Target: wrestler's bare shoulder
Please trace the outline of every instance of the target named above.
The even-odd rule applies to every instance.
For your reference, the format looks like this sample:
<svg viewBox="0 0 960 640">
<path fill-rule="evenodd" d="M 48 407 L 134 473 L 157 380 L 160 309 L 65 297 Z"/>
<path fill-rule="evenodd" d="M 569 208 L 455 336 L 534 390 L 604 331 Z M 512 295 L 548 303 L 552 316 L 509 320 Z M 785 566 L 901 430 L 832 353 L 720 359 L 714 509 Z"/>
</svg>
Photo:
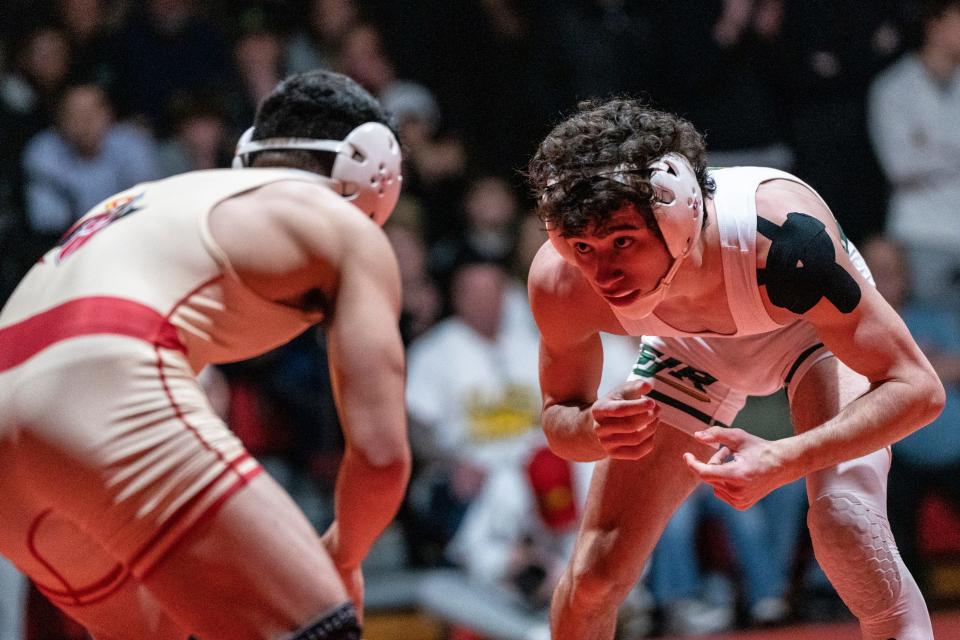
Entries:
<svg viewBox="0 0 960 640">
<path fill-rule="evenodd" d="M 842 252 L 840 228 L 826 204 L 814 190 L 800 182 L 784 179 L 775 179 L 763 183 L 757 188 L 756 198 L 758 225 L 756 248 L 758 269 L 767 269 L 771 248 L 776 242 L 785 247 L 799 244 L 806 245 L 815 234 L 822 230 L 828 235 L 835 246 L 835 253 Z M 772 304 L 765 289 L 760 295 L 771 318 L 782 324 L 792 321 L 796 314 Z"/>
<path fill-rule="evenodd" d="M 295 180 L 283 180 L 274 182 L 225 200 L 215 207 L 210 216 L 211 231 L 220 243 L 240 238 L 239 244 L 248 249 L 251 244 L 259 248 L 272 241 L 283 240 L 329 247 L 330 253 L 345 249 L 343 239 L 352 238 L 358 241 L 382 235 L 376 224 L 362 215 L 337 193 L 321 184 Z"/>
<path fill-rule="evenodd" d="M 595 293 L 578 269 L 564 260 L 547 241 L 538 251 L 530 267 L 528 278 L 528 292 L 531 308 L 541 332 L 561 330 L 565 333 L 594 333 L 600 331 L 618 334 L 625 333 L 607 303 Z"/>
<path fill-rule="evenodd" d="M 211 235 L 227 256 L 234 269 L 248 285 L 261 292 L 271 291 L 270 299 L 287 300 L 306 290 L 318 287 L 325 291 L 332 291 L 343 265 L 350 260 L 365 260 L 375 270 L 396 271 L 394 254 L 381 228 L 338 194 L 321 184 L 295 180 L 282 180 L 224 200 L 211 211 L 209 223 Z"/>
</svg>

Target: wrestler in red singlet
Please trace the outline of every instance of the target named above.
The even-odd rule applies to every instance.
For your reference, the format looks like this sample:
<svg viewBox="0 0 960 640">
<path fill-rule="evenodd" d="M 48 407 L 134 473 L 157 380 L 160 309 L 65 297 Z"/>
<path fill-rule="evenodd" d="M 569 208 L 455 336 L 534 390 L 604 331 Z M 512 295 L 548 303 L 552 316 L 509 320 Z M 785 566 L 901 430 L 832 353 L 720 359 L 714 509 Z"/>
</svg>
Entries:
<svg viewBox="0 0 960 640">
<path fill-rule="evenodd" d="M 238 147 L 237 169 L 193 172 L 133 187 L 104 201 L 76 223 L 24 278 L 0 315 L 0 552 L 20 567 L 52 601 L 86 625 L 97 638 L 222 638 L 359 639 L 363 588 L 359 562 L 398 508 L 410 467 L 403 399 L 403 351 L 398 331 L 399 283 L 396 261 L 381 228 L 397 200 L 401 181 L 399 148 L 378 101 L 343 75 L 316 71 L 288 78 L 267 98 Z M 205 365 L 246 359 L 278 346 L 320 321 L 326 331 L 334 386 L 347 446 L 337 485 L 335 522 L 322 538 L 212 411 L 196 377 Z"/>
</svg>

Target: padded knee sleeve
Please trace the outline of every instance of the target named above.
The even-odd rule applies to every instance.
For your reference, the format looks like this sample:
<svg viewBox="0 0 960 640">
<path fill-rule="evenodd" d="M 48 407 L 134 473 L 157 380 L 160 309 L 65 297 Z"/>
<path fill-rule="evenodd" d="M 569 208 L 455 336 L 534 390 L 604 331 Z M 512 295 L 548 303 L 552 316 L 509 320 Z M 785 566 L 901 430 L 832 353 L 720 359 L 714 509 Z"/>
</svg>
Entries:
<svg viewBox="0 0 960 640">
<path fill-rule="evenodd" d="M 289 636 L 286 640 L 361 640 L 361 629 L 357 620 L 355 610 L 352 603 L 348 602 L 336 607 Z"/>
<path fill-rule="evenodd" d="M 883 512 L 873 508 L 851 492 L 830 492 L 822 495 L 813 502 L 808 513 L 808 525 L 817 559 L 848 608 L 861 620 L 882 615 L 894 607 L 900 598 L 905 570 L 899 557 L 888 522 Z"/>
</svg>

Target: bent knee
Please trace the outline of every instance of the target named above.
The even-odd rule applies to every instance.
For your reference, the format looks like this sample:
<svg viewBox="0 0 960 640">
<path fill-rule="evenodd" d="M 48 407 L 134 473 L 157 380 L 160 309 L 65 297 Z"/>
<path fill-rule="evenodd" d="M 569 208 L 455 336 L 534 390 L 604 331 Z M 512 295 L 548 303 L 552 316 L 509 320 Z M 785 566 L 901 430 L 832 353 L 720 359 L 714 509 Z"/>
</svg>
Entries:
<svg viewBox="0 0 960 640">
<path fill-rule="evenodd" d="M 627 557 L 627 550 L 621 548 L 616 544 L 618 536 L 617 530 L 592 530 L 585 532 L 580 541 L 567 574 L 564 578 L 572 601 L 578 606 L 594 609 L 619 604 L 638 581 L 643 561 Z"/>
<path fill-rule="evenodd" d="M 901 594 L 903 578 L 903 567 L 887 519 L 881 510 L 872 506 L 856 494 L 847 492 L 829 492 L 822 495 L 811 504 L 808 514 L 808 524 L 816 556 L 821 566 L 850 610 L 860 618 L 874 616 L 888 611 L 895 606 Z"/>
</svg>

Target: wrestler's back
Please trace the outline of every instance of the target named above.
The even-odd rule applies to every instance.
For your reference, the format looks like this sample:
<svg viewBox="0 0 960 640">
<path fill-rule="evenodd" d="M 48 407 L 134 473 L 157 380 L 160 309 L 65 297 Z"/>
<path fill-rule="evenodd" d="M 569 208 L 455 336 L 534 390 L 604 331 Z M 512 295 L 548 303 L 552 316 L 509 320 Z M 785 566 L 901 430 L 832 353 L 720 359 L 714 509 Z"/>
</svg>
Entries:
<svg viewBox="0 0 960 640">
<path fill-rule="evenodd" d="M 54 321 L 34 325 L 40 329 L 72 322 L 77 314 L 97 315 L 94 332 L 110 334 L 110 321 L 120 325 L 130 320 L 131 312 L 143 308 L 174 328 L 179 339 L 195 372 L 207 363 L 233 361 L 257 355 L 292 338 L 321 317 L 264 299 L 245 286 L 237 277 L 209 230 L 208 219 L 211 210 L 226 199 L 281 180 L 316 181 L 310 173 L 281 169 L 195 171 L 156 182 L 140 184 L 101 203 L 81 219 L 55 248 L 50 249 L 25 277 L 0 313 L 0 330 L 44 315 Z M 261 250 L 253 243 L 249 250 Z"/>
</svg>

